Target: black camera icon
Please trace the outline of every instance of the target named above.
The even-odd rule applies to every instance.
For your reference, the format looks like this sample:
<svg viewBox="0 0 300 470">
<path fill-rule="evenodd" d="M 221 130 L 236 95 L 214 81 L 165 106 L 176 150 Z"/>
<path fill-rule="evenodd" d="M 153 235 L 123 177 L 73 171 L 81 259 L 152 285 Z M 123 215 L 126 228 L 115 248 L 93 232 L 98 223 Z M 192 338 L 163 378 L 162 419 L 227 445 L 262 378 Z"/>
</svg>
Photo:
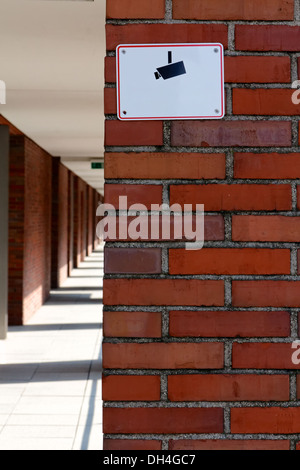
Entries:
<svg viewBox="0 0 300 470">
<path fill-rule="evenodd" d="M 186 71 L 185 66 L 183 61 L 178 62 L 174 63 L 172 61 L 172 51 L 168 51 L 168 65 L 161 67 L 157 68 L 155 72 L 154 73 L 155 77 L 158 81 L 161 77 L 165 80 L 186 74 Z"/>
</svg>

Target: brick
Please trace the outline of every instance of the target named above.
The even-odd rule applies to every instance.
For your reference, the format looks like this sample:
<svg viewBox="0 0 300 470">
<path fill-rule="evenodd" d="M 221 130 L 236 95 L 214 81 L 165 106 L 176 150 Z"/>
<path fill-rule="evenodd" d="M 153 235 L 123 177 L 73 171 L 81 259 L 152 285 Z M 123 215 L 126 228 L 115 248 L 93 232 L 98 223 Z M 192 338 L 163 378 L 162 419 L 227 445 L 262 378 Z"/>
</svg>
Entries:
<svg viewBox="0 0 300 470">
<path fill-rule="evenodd" d="M 246 216 L 234 215 L 232 218 L 232 241 L 260 241 L 295 242 L 300 242 L 300 221 L 299 217 L 274 216 L 254 215 Z"/>
<path fill-rule="evenodd" d="M 296 450 L 300 450 L 300 443 L 299 441 L 296 445 Z"/>
<path fill-rule="evenodd" d="M 105 82 L 108 83 L 116 83 L 116 57 L 106 56 L 104 60 L 105 76 Z"/>
<path fill-rule="evenodd" d="M 224 234 L 225 227 L 224 226 L 224 220 L 223 216 L 217 215 L 204 215 L 204 240 L 224 240 L 225 235 Z"/>
<path fill-rule="evenodd" d="M 223 431 L 223 410 L 220 408 L 186 408 L 135 408 L 131 409 L 109 408 L 104 408 L 103 413 L 104 433 L 115 434 L 128 434 L 132 433 L 149 434 L 162 434 L 201 433 L 217 433 Z"/>
<path fill-rule="evenodd" d="M 282 154 L 276 153 L 264 154 L 244 153 L 234 153 L 234 178 L 259 179 L 300 179 L 300 153 L 294 153 Z"/>
<path fill-rule="evenodd" d="M 105 88 L 104 91 L 104 113 L 107 114 L 117 114 L 117 102 L 116 89 L 114 88 Z"/>
<path fill-rule="evenodd" d="M 233 346 L 232 367 L 239 369 L 249 368 L 254 369 L 299 369 L 300 365 L 293 364 L 292 359 L 292 355 L 295 351 L 292 347 L 292 343 L 235 343 Z"/>
<path fill-rule="evenodd" d="M 211 305 L 220 306 L 224 305 L 224 281 L 205 280 L 167 279 L 104 279 L 104 305 L 186 305 L 190 306 L 197 305 Z"/>
<path fill-rule="evenodd" d="M 249 312 L 221 311 L 170 311 L 170 335 L 176 337 L 274 337 L 287 337 L 290 333 L 290 316 L 288 312 L 257 312 L 253 311 Z"/>
<path fill-rule="evenodd" d="M 291 145 L 291 123 L 286 121 L 191 121 L 173 121 L 172 126 L 171 146 L 198 147 L 227 147 L 231 146 L 242 147 L 270 147 L 277 146 L 279 147 Z"/>
<path fill-rule="evenodd" d="M 233 281 L 232 286 L 232 303 L 234 306 L 245 307 L 285 307 L 283 308 L 292 307 L 300 307 L 300 281 L 281 281 L 263 280 L 261 281 Z"/>
<path fill-rule="evenodd" d="M 169 249 L 169 272 L 171 275 L 182 274 L 225 274 L 290 274 L 290 250 L 263 249 L 249 248 L 204 248 L 197 251 L 188 251 L 184 249 Z"/>
<path fill-rule="evenodd" d="M 135 179 L 225 179 L 225 154 L 176 153 L 105 153 L 105 175 L 106 179 L 114 178 Z"/>
<path fill-rule="evenodd" d="M 204 204 L 205 211 L 223 211 L 244 210 L 248 211 L 263 210 L 289 210 L 292 208 L 291 201 L 291 188 L 289 184 L 282 185 L 234 184 L 235 185 L 221 184 L 209 184 L 205 185 L 170 185 L 170 198 L 171 204 L 178 203 L 182 205 L 187 204 L 191 204 L 195 207 L 196 204 Z"/>
<path fill-rule="evenodd" d="M 268 440 L 266 439 L 260 440 L 250 439 L 252 440 L 231 439 L 209 440 L 200 440 L 196 439 L 190 440 L 189 439 L 183 440 L 169 440 L 169 450 L 241 450 L 290 450 L 290 444 L 288 440 Z"/>
<path fill-rule="evenodd" d="M 116 120 L 109 120 L 105 122 L 105 146 L 128 146 L 159 145 L 163 145 L 163 125 L 161 121 L 156 121 L 148 122 L 144 121 L 130 122 L 123 122 Z"/>
<path fill-rule="evenodd" d="M 236 50 L 249 51 L 281 51 L 285 52 L 289 51 L 293 51 L 297 52 L 299 48 L 300 34 L 300 26 L 274 25 L 236 25 Z"/>
<path fill-rule="evenodd" d="M 290 83 L 291 79 L 290 68 L 290 58 L 288 57 L 248 56 L 225 56 L 225 82 L 230 83 Z"/>
<path fill-rule="evenodd" d="M 104 270 L 106 274 L 122 273 L 141 274 L 156 274 L 161 273 L 161 264 L 162 252 L 161 248 L 105 248 L 104 265 Z"/>
<path fill-rule="evenodd" d="M 180 375 L 168 377 L 168 398 L 172 401 L 273 401 L 282 401 L 289 400 L 289 376 L 275 375 L 266 376 L 250 375 L 231 375 L 227 374 L 221 375 L 211 374 L 213 375 Z"/>
<path fill-rule="evenodd" d="M 128 451 L 133 450 L 161 450 L 162 446 L 161 441 L 157 440 L 150 440 L 128 439 L 111 439 L 105 438 L 103 441 L 103 450 L 124 450 Z"/>
<path fill-rule="evenodd" d="M 161 313 L 157 312 L 109 312 L 105 311 L 103 314 L 103 328 L 105 337 L 138 337 L 157 338 L 161 337 Z"/>
<path fill-rule="evenodd" d="M 106 46 L 109 51 L 115 50 L 119 44 L 148 44 L 171 43 L 175 41 L 177 43 L 186 43 L 217 42 L 223 44 L 224 48 L 227 48 L 228 42 L 228 32 L 227 25 L 221 24 L 192 24 L 144 24 L 114 25 L 106 25 Z"/>
<path fill-rule="evenodd" d="M 114 375 L 110 376 L 102 377 L 102 399 L 105 401 L 156 401 L 160 400 L 160 376 L 127 376 Z"/>
<path fill-rule="evenodd" d="M 211 0 L 207 2 L 203 0 L 173 0 L 173 19 L 180 19 L 209 20 L 242 20 L 246 21 L 255 20 L 264 20 L 268 21 L 285 20 L 294 20 L 294 4 L 293 0 L 265 0 L 262 2 L 259 0 L 231 0 L 228 4 L 221 0 Z"/>
<path fill-rule="evenodd" d="M 295 105 L 292 101 L 292 90 L 288 89 L 233 89 L 232 100 L 233 114 L 242 115 L 251 115 L 294 116 L 299 115 L 300 105 Z"/>
<path fill-rule="evenodd" d="M 160 215 L 158 221 L 152 221 L 150 215 L 148 216 L 139 216 L 139 222 L 144 229 L 138 238 L 136 238 L 138 234 L 132 234 L 130 229 L 131 223 L 136 221 L 136 218 L 132 216 L 126 218 L 121 216 L 117 217 L 115 221 L 116 225 L 116 234 L 112 233 L 107 236 L 106 241 L 114 241 L 118 240 L 127 241 L 134 240 L 155 241 L 166 240 L 166 234 L 162 232 L 164 224 L 167 223 L 170 228 L 170 236 L 168 236 L 168 240 L 186 240 L 186 238 L 183 219 L 176 218 L 176 216 L 170 216 L 170 225 L 167 218 L 163 223 L 162 217 Z M 224 240 L 224 218 L 220 215 L 204 215 L 204 240 Z M 180 222 L 180 233 L 175 231 L 175 225 L 178 229 L 177 220 Z M 195 228 L 196 218 L 193 216 L 192 225 L 193 231 Z"/>
<path fill-rule="evenodd" d="M 224 361 L 224 348 L 223 343 L 216 343 L 208 342 L 206 343 L 145 343 L 141 344 L 135 343 L 103 344 L 103 367 L 110 369 L 218 369 L 223 367 Z"/>
<path fill-rule="evenodd" d="M 105 203 L 110 204 L 114 206 L 116 210 L 119 208 L 119 200 L 120 196 L 127 196 L 127 211 L 134 204 L 141 204 L 147 207 L 147 209 L 151 209 L 151 204 L 155 204 L 162 205 L 162 186 L 158 185 L 120 184 L 105 184 Z"/>
<path fill-rule="evenodd" d="M 106 17 L 109 19 L 132 19 L 163 19 L 165 15 L 165 0 L 153 0 L 144 2 L 140 0 L 107 0 L 106 7 Z"/>
<path fill-rule="evenodd" d="M 231 409 L 231 432 L 244 434 L 253 433 L 292 434 L 300 433 L 300 409 L 292 407 L 285 408 L 273 407 L 268 408 L 247 408 Z"/>
</svg>

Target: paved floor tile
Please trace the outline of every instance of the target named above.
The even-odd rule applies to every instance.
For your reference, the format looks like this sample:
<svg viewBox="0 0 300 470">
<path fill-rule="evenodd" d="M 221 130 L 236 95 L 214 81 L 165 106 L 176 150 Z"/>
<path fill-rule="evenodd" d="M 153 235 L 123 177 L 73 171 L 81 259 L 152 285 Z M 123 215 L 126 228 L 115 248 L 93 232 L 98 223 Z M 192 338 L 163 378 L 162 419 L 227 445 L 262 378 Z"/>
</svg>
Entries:
<svg viewBox="0 0 300 470">
<path fill-rule="evenodd" d="M 9 417 L 9 414 L 0 414 L 0 424 L 1 428 L 4 424 L 6 424 L 7 421 Z"/>
<path fill-rule="evenodd" d="M 54 439 L 44 438 L 19 438 L 17 439 L 13 437 L 9 438 L 1 438 L 0 434 L 0 450 L 8 451 L 11 450 L 23 450 L 27 451 L 34 450 L 43 450 L 41 451 L 50 450 L 72 450 L 73 442 L 73 438 L 65 439 L 60 439 L 52 438 Z"/>
<path fill-rule="evenodd" d="M 61 288 L 51 292 L 50 299 L 34 316 L 27 325 L 20 327 L 10 327 L 7 341 L 0 341 L 0 450 L 102 450 L 101 357 L 102 325 L 102 300 L 103 250 L 99 248 L 76 269 Z"/>
<path fill-rule="evenodd" d="M 78 426 L 76 437 L 73 446 L 73 450 L 102 450 L 103 446 L 102 437 L 102 425 L 95 425 L 90 429 L 90 433 L 85 426 Z"/>
<path fill-rule="evenodd" d="M 78 415 L 80 412 L 82 404 L 82 397 L 50 397 L 38 396 L 40 397 L 33 396 L 31 397 L 25 396 L 20 399 L 18 403 L 15 407 L 14 412 L 18 414 L 53 414 L 61 414 L 59 413 L 68 414 L 74 414 Z"/>
<path fill-rule="evenodd" d="M 5 424 L 8 426 L 76 426 L 78 423 L 78 415 L 66 415 L 62 414 L 54 415 L 56 414 L 34 415 L 30 414 L 18 415 L 16 412 L 10 415 Z"/>
<path fill-rule="evenodd" d="M 0 439 L 13 438 L 17 439 L 26 437 L 27 438 L 50 438 L 54 439 L 69 438 L 73 438 L 76 431 L 76 426 L 71 426 L 63 425 L 59 426 L 55 425 L 6 425 L 2 431 L 0 437 Z"/>
<path fill-rule="evenodd" d="M 23 396 L 60 396 L 81 397 L 84 395 L 87 385 L 86 379 L 84 380 L 73 380 L 65 381 L 67 380 L 55 381 L 47 381 L 33 382 L 28 385 L 25 390 Z M 0 397 L 0 404 L 1 402 L 1 395 Z"/>
</svg>

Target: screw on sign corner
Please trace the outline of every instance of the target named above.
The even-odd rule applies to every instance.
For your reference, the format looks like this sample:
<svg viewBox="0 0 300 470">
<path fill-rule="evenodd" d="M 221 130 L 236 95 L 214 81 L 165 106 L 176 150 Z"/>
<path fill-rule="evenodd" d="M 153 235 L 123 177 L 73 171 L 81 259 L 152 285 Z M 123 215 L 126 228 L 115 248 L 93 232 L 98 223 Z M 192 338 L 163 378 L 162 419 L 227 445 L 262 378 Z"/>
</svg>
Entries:
<svg viewBox="0 0 300 470">
<path fill-rule="evenodd" d="M 0 80 L 0 104 L 1 104 L 5 105 L 6 103 L 6 85 L 4 81 Z"/>
</svg>

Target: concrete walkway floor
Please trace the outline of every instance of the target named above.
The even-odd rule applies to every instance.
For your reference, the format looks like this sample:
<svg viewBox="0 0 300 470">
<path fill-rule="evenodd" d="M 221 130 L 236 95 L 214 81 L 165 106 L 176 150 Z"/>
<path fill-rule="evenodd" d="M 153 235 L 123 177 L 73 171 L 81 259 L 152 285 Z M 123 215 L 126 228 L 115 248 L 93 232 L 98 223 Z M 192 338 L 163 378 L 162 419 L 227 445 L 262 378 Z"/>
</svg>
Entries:
<svg viewBox="0 0 300 470">
<path fill-rule="evenodd" d="M 26 326 L 9 328 L 8 339 L 0 342 L 0 450 L 102 450 L 101 358 L 102 324 L 102 292 L 103 252 L 99 248 L 76 269 L 62 287 L 51 292 L 51 297 Z"/>
</svg>

